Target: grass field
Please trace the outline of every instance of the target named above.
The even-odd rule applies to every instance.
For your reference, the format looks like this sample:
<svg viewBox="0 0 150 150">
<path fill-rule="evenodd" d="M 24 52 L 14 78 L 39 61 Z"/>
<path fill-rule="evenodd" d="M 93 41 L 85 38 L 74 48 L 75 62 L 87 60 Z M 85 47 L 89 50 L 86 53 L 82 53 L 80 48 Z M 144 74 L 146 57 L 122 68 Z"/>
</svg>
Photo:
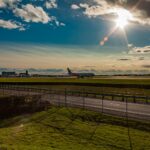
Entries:
<svg viewBox="0 0 150 150">
<path fill-rule="evenodd" d="M 30 83 L 34 82 L 41 83 L 41 82 L 50 83 L 54 83 L 54 82 L 58 83 L 62 82 L 60 83 L 89 83 L 106 84 L 131 84 L 146 85 L 150 85 L 150 78 L 142 78 L 136 79 L 138 78 L 132 79 L 134 78 L 128 79 L 122 79 L 104 78 L 95 79 L 89 78 L 77 79 L 79 78 L 0 78 L 0 82 L 32 82 Z"/>
<path fill-rule="evenodd" d="M 3 150 L 9 149 L 18 150 L 130 150 L 128 135 L 128 128 L 124 125 L 126 125 L 126 120 L 109 116 L 105 116 L 101 114 L 94 112 L 77 109 L 61 108 L 57 108 L 53 107 L 53 108 L 40 112 L 30 115 L 25 115 L 12 118 L 1 121 L 0 128 L 0 149 Z M 132 144 L 134 150 L 150 150 L 150 123 L 140 123 L 142 122 L 129 121 L 130 128 L 130 132 Z"/>
<path fill-rule="evenodd" d="M 25 86 L 27 87 L 44 88 L 45 88 L 53 90 L 63 90 L 85 92 L 92 92 L 97 94 L 102 93 L 109 93 L 126 94 L 135 95 L 150 96 L 150 78 L 146 77 L 146 78 L 121 78 L 110 78 L 112 77 L 108 78 L 109 77 L 105 78 L 85 78 L 81 79 L 75 78 L 0 78 L 0 83 L 7 83 L 11 82 L 13 83 L 30 84 Z M 142 86 L 149 86 L 149 88 L 145 87 Z M 36 85 L 35 85 L 31 83 L 36 83 Z M 42 86 L 41 84 L 42 82 Z M 124 86 L 125 84 L 125 88 Z"/>
</svg>

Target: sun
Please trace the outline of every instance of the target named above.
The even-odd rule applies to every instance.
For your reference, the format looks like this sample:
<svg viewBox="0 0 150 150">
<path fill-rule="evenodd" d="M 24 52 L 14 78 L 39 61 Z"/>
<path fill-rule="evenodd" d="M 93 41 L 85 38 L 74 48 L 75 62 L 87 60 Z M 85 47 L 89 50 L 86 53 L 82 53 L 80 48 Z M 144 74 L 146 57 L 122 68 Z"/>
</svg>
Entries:
<svg viewBox="0 0 150 150">
<path fill-rule="evenodd" d="M 123 29 L 128 25 L 130 19 L 131 20 L 132 19 L 132 15 L 128 10 L 124 9 L 117 9 L 116 12 L 117 15 L 116 24 L 117 27 Z"/>
</svg>

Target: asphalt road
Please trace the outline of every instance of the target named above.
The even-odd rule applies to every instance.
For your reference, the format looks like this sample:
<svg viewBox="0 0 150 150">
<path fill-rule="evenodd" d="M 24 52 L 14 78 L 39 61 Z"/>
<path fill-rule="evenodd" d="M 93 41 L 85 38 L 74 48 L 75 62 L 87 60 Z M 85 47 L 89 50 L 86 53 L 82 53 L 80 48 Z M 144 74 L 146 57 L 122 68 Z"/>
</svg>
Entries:
<svg viewBox="0 0 150 150">
<path fill-rule="evenodd" d="M 106 114 L 116 115 L 118 116 L 127 117 L 127 116 L 130 118 L 141 119 L 150 121 L 150 105 L 146 104 L 127 103 L 125 102 L 116 101 L 104 100 L 93 98 L 80 97 L 70 96 L 65 97 L 64 95 L 59 95 L 42 93 L 34 91 L 35 92 L 29 91 L 24 91 L 8 90 L 2 91 L 4 90 L 0 90 L 0 93 L 4 93 L 7 95 L 15 95 L 19 96 L 24 95 L 40 95 L 42 101 L 46 101 L 52 104 L 61 106 L 76 107 L 84 108 L 96 111 L 102 112 Z"/>
<path fill-rule="evenodd" d="M 58 105 L 64 105 L 70 107 L 76 107 L 85 108 L 91 110 L 102 112 L 108 114 L 115 115 L 119 116 L 132 118 L 146 120 L 150 121 L 150 105 L 142 104 L 129 103 L 117 101 L 104 100 L 91 98 L 80 97 L 68 96 L 65 98 L 64 96 L 58 95 L 43 95 L 42 100 L 44 101 L 48 101 L 53 104 Z"/>
</svg>

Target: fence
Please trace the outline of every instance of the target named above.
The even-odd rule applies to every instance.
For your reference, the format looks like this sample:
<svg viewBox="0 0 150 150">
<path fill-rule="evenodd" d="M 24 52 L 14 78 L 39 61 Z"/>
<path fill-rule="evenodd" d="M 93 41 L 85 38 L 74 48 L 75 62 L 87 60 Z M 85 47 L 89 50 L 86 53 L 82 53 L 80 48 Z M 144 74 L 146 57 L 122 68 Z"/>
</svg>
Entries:
<svg viewBox="0 0 150 150">
<path fill-rule="evenodd" d="M 102 93 L 87 92 L 83 90 L 81 91 L 62 90 L 52 90 L 45 88 L 36 88 L 25 86 L 21 86 L 5 84 L 0 84 L 1 95 L 2 93 L 3 95 L 2 91 L 5 90 L 5 92 L 10 90 L 14 91 L 15 90 L 19 92 L 23 91 L 35 93 L 34 92 L 41 94 L 39 93 L 43 93 L 55 94 L 62 95 L 72 96 L 81 97 L 85 97 L 101 99 L 105 99 L 115 101 L 120 101 L 124 102 L 126 101 L 135 103 L 146 104 L 150 104 L 150 96 L 137 94 L 133 95 L 126 93 L 108 93 L 100 92 Z"/>
<path fill-rule="evenodd" d="M 117 115 L 122 117 L 126 117 L 126 114 L 128 114 L 128 117 L 139 119 L 141 119 L 150 120 L 150 97 L 146 96 L 117 94 L 113 93 L 96 93 L 81 91 L 59 90 L 54 90 L 37 88 L 33 88 L 25 86 L 19 86 L 3 84 L 4 85 L 0 85 L 0 95 L 3 96 L 36 96 L 34 95 L 39 96 L 40 100 L 47 103 L 47 104 L 60 106 L 73 107 L 77 107 L 85 109 L 88 109 L 101 112 L 106 114 Z"/>
<path fill-rule="evenodd" d="M 133 148 L 131 135 L 128 121 L 128 117 L 137 119 L 141 119 L 150 120 L 150 97 L 148 96 L 136 95 L 123 94 L 111 93 L 99 93 L 85 92 L 84 90 L 80 91 L 60 90 L 54 90 L 37 88 L 33 88 L 26 86 L 22 86 L 5 84 L 1 85 L 0 83 L 0 96 L 9 97 L 15 96 L 18 97 L 26 97 L 27 100 L 32 99 L 30 100 L 39 99 L 39 104 L 41 104 L 41 102 L 46 102 L 44 103 L 48 105 L 47 106 L 51 105 L 55 105 L 59 107 L 64 106 L 68 108 L 73 107 L 77 107 L 85 109 L 88 109 L 100 112 L 106 114 L 108 114 L 120 116 L 126 118 L 127 122 L 128 131 L 128 135 L 130 150 L 134 149 Z M 95 134 L 97 129 L 99 125 L 99 122 L 95 127 L 85 145 L 88 145 Z M 74 118 L 68 126 L 76 119 L 76 115 Z M 37 103 L 29 103 L 30 105 L 33 104 L 35 105 Z"/>
</svg>

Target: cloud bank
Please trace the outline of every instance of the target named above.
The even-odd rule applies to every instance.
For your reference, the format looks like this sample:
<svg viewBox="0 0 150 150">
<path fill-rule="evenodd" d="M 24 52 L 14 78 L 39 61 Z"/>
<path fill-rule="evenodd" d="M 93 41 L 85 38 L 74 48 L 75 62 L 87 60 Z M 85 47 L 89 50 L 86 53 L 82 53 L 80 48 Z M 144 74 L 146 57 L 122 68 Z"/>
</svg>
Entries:
<svg viewBox="0 0 150 150">
<path fill-rule="evenodd" d="M 18 17 L 22 17 L 20 18 L 24 19 L 24 21 L 28 22 L 32 21 L 30 22 L 36 22 L 36 23 L 38 22 L 47 23 L 52 20 L 48 15 L 43 9 L 42 7 L 34 7 L 33 5 L 29 4 L 25 5 L 23 5 L 21 9 L 19 8 L 15 8 L 13 11 L 13 13 Z"/>
<path fill-rule="evenodd" d="M 74 4 L 70 7 L 73 9 L 79 9 L 79 8 L 83 10 L 83 14 L 89 17 L 101 17 L 104 19 L 113 20 L 117 15 L 117 10 L 120 9 L 124 10 L 125 11 L 129 11 L 131 12 L 133 16 L 129 21 L 133 23 L 144 25 L 150 25 L 150 2 L 149 0 L 145 0 L 137 2 L 138 1 L 120 0 L 116 0 L 112 1 L 108 0 L 92 0 L 92 1 L 85 3 Z"/>
<path fill-rule="evenodd" d="M 24 29 L 23 25 L 20 24 L 12 21 L 10 20 L 4 20 L 0 19 L 0 27 L 10 29 L 19 29 L 20 31 L 23 30 L 24 30 Z"/>
<path fill-rule="evenodd" d="M 32 22 L 37 23 L 41 23 L 46 24 L 50 23 L 50 25 L 63 26 L 65 26 L 66 25 L 62 22 L 58 21 L 57 17 L 56 16 L 52 16 L 48 10 L 51 9 L 55 8 L 56 9 L 58 7 L 57 2 L 56 0 L 47 0 L 45 1 L 41 0 L 40 2 L 44 4 L 39 6 L 37 4 L 38 1 L 28 0 L 26 4 L 25 1 L 19 0 L 0 0 L 0 9 L 1 13 L 11 13 L 14 15 L 11 20 L 10 18 L 7 22 L 4 14 L 4 18 L 1 18 L 0 27 L 10 29 L 14 29 L 25 30 L 25 26 L 21 26 L 21 24 L 25 24 L 25 22 L 27 27 L 28 25 L 26 24 Z M 19 18 L 20 23 L 17 24 L 16 17 L 21 18 L 21 22 Z"/>
<path fill-rule="evenodd" d="M 139 47 L 135 47 L 133 44 L 129 44 L 128 46 L 129 50 L 128 54 L 150 54 L 150 46 Z"/>
<path fill-rule="evenodd" d="M 132 12 L 130 13 L 134 16 L 129 19 L 129 22 L 142 25 L 150 25 L 150 1 L 148 0 L 142 0 L 138 1 L 134 0 L 90 0 L 86 1 L 82 0 L 77 2 L 73 1 L 69 3 L 72 10 L 75 10 L 81 12 L 86 16 L 91 17 L 89 18 L 96 17 L 100 17 L 100 18 L 112 21 L 113 19 L 117 17 L 117 10 L 120 9 L 127 12 Z M 30 0 L 26 1 L 20 0 L 0 0 L 0 9 L 4 10 L 4 9 L 8 10 L 4 12 L 9 12 L 13 13 L 16 17 L 20 17 L 22 20 L 19 22 L 24 22 L 28 23 L 32 22 L 37 23 L 41 23 L 45 24 L 50 23 L 57 26 L 64 26 L 64 23 L 59 22 L 56 16 L 52 16 L 50 10 L 53 9 L 60 10 L 58 7 L 58 0 L 39 0 L 41 1 L 35 0 Z M 64 1 L 64 6 L 66 3 L 66 9 L 68 9 L 67 6 L 68 2 Z M 3 26 L 1 25 L 0 27 L 7 28 L 7 26 Z M 5 18 L 1 18 L 2 20 L 6 20 L 7 18 L 3 17 Z M 38 2 L 39 2 L 41 3 L 40 7 Z M 14 29 L 20 29 L 18 28 L 11 28 Z M 17 20 L 13 20 L 14 23 Z M 8 29 L 10 29 L 9 26 Z"/>
</svg>

